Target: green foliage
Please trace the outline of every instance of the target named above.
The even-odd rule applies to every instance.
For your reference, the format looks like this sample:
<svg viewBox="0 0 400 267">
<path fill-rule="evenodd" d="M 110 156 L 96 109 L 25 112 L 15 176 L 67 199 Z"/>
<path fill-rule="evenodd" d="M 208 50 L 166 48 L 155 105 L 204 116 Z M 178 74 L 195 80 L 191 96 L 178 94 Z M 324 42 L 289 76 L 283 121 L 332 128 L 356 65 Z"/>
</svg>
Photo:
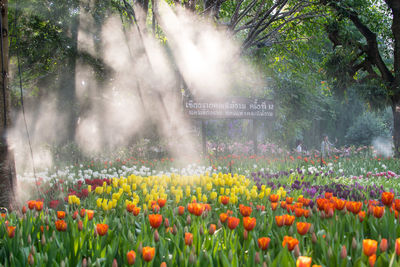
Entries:
<svg viewBox="0 0 400 267">
<path fill-rule="evenodd" d="M 390 132 L 382 118 L 371 112 L 366 112 L 358 117 L 354 124 L 349 128 L 346 137 L 347 141 L 352 144 L 361 145 L 371 145 L 374 138 L 381 137 L 386 137 L 390 136 Z"/>
</svg>

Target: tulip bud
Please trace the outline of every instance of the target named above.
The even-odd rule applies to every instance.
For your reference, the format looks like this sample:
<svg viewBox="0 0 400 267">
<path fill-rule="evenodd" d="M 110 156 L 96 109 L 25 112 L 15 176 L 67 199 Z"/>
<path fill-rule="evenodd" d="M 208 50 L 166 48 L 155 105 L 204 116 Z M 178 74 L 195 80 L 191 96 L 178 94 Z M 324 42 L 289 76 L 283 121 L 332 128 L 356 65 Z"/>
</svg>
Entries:
<svg viewBox="0 0 400 267">
<path fill-rule="evenodd" d="M 45 255 L 44 253 L 43 260 L 46 264 L 48 261 L 48 257 L 47 252 Z"/>
<path fill-rule="evenodd" d="M 217 227 L 218 229 L 222 228 L 222 224 L 220 220 L 218 220 Z"/>
<path fill-rule="evenodd" d="M 175 235 L 177 234 L 177 228 L 175 224 L 174 223 L 172 230 L 172 234 Z"/>
<path fill-rule="evenodd" d="M 160 266 L 161 267 L 167 267 L 167 266 L 166 262 L 162 262 Z"/>
<path fill-rule="evenodd" d="M 97 231 L 96 227 L 94 230 L 93 236 L 94 234 L 94 238 L 96 238 L 98 234 Z"/>
<path fill-rule="evenodd" d="M 187 226 L 184 227 L 184 232 L 187 233 L 185 232 L 189 232 L 189 230 Z"/>
<path fill-rule="evenodd" d="M 164 221 L 164 227 L 167 228 L 171 225 L 170 224 L 168 218 L 165 218 Z"/>
<path fill-rule="evenodd" d="M 387 239 L 383 238 L 380 243 L 380 251 L 383 252 L 387 251 L 388 247 L 388 243 Z"/>
<path fill-rule="evenodd" d="M 216 228 L 215 224 L 211 224 L 209 228 L 209 234 L 212 235 L 215 233 Z"/>
<path fill-rule="evenodd" d="M 87 267 L 88 265 L 86 258 L 83 258 L 82 263 L 82 267 Z"/>
<path fill-rule="evenodd" d="M 334 241 L 337 241 L 338 239 L 338 232 L 335 232 L 334 239 Z"/>
<path fill-rule="evenodd" d="M 11 251 L 9 258 L 11 265 L 13 263 L 14 257 L 12 252 Z"/>
<path fill-rule="evenodd" d="M 233 255 L 232 250 L 229 250 L 228 257 L 229 262 L 232 262 L 233 258 Z"/>
<path fill-rule="evenodd" d="M 258 250 L 255 254 L 255 264 L 259 264 L 260 262 L 260 256 Z"/>
<path fill-rule="evenodd" d="M 194 253 L 190 253 L 189 259 L 189 263 L 191 264 L 195 264 L 196 262 L 196 257 Z"/>
<path fill-rule="evenodd" d="M 205 209 L 202 214 L 202 218 L 205 219 L 207 217 L 208 213 L 207 209 L 206 211 Z"/>
<path fill-rule="evenodd" d="M 247 240 L 248 238 L 248 231 L 245 229 L 243 233 L 244 240 Z"/>
<path fill-rule="evenodd" d="M 49 225 L 49 220 L 47 215 L 45 218 L 45 224 L 48 225 Z"/>
<path fill-rule="evenodd" d="M 132 233 L 129 229 L 128 234 L 128 240 L 132 243 L 134 243 L 134 238 Z"/>
<path fill-rule="evenodd" d="M 32 240 L 31 241 L 31 236 L 29 233 L 27 240 L 28 244 L 31 244 Z"/>
<path fill-rule="evenodd" d="M 116 259 L 114 258 L 112 265 L 112 267 L 118 267 L 118 264 Z"/>
<path fill-rule="evenodd" d="M 329 259 L 330 258 L 334 255 L 333 254 L 332 249 L 329 245 L 327 253 Z"/>
<path fill-rule="evenodd" d="M 41 242 L 42 246 L 45 246 L 46 242 L 45 236 L 46 235 L 42 234 Z"/>
<path fill-rule="evenodd" d="M 32 254 L 30 253 L 28 257 L 28 262 L 30 265 L 34 265 L 34 258 Z"/>
<path fill-rule="evenodd" d="M 343 259 L 347 258 L 347 250 L 345 245 L 343 245 L 341 249 L 340 257 Z"/>
<path fill-rule="evenodd" d="M 309 231 L 309 233 L 312 233 L 310 234 L 314 233 L 314 224 L 311 224 Z"/>
<path fill-rule="evenodd" d="M 357 246 L 357 242 L 355 238 L 356 237 L 353 237 L 352 242 L 352 249 L 355 250 L 356 250 Z"/>
<path fill-rule="evenodd" d="M 101 265 L 99 259 L 97 259 L 96 262 L 96 267 L 101 267 Z"/>
<path fill-rule="evenodd" d="M 300 252 L 299 247 L 297 244 L 294 248 L 294 255 L 297 259 L 300 255 Z"/>
<path fill-rule="evenodd" d="M 293 226 L 294 225 L 290 226 L 289 231 L 288 229 L 288 233 L 291 237 L 293 234 Z"/>
<path fill-rule="evenodd" d="M 311 238 L 312 242 L 313 243 L 315 243 L 313 244 L 317 243 L 317 238 L 315 234 L 315 232 L 313 232 L 312 235 L 312 240 Z"/>
<path fill-rule="evenodd" d="M 35 248 L 32 244 L 30 251 L 30 253 L 34 255 L 35 253 Z"/>
<path fill-rule="evenodd" d="M 187 225 L 190 225 L 191 223 L 191 218 L 189 214 L 187 217 Z"/>
<path fill-rule="evenodd" d="M 204 231 L 202 226 L 200 226 L 199 229 L 199 234 L 202 235 L 204 234 Z"/>
<path fill-rule="evenodd" d="M 157 244 L 158 243 L 160 239 L 159 234 L 157 230 L 157 228 L 154 233 L 154 240 Z"/>
<path fill-rule="evenodd" d="M 323 211 L 321 211 L 320 214 L 321 219 L 325 219 L 325 212 Z"/>
<path fill-rule="evenodd" d="M 63 259 L 60 264 L 60 267 L 65 267 L 65 263 Z"/>
<path fill-rule="evenodd" d="M 328 244 L 331 240 L 331 237 L 329 232 L 327 232 L 326 237 L 325 239 Z"/>
<path fill-rule="evenodd" d="M 262 266 L 265 267 L 267 267 L 267 263 L 264 261 Z"/>
<path fill-rule="evenodd" d="M 91 259 L 92 258 L 88 257 L 87 264 L 87 266 L 91 266 L 92 264 Z"/>
<path fill-rule="evenodd" d="M 141 255 L 143 250 L 142 243 L 141 241 L 138 248 L 139 255 Z"/>
</svg>

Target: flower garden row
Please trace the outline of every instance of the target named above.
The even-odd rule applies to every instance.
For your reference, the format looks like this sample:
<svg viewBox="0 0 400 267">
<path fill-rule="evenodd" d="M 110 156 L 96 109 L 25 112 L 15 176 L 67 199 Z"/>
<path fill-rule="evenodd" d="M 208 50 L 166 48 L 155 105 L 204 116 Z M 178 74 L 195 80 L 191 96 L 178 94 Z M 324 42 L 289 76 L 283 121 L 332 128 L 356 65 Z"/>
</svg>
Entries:
<svg viewBox="0 0 400 267">
<path fill-rule="evenodd" d="M 394 192 L 385 192 L 383 188 L 375 191 L 375 198 L 368 194 L 361 194 L 359 198 L 343 197 L 342 192 L 329 185 L 320 186 L 313 195 L 306 189 L 311 186 L 308 175 L 301 169 L 268 178 L 263 172 L 249 178 L 235 174 L 174 175 L 144 176 L 135 175 L 103 180 L 89 180 L 79 184 L 79 188 L 87 192 L 79 197 L 69 191 L 65 206 L 61 204 L 50 210 L 41 200 L 31 200 L 19 210 L 1 217 L 0 237 L 0 262 L 7 266 L 115 266 L 142 265 L 159 266 L 258 266 L 310 266 L 314 265 L 329 266 L 387 266 L 391 264 L 400 264 L 400 230 L 399 223 L 400 199 L 396 199 Z M 282 186 L 270 186 L 270 178 L 280 180 Z M 328 175 L 325 179 L 335 178 Z M 392 183 L 398 180 L 392 177 Z"/>
</svg>

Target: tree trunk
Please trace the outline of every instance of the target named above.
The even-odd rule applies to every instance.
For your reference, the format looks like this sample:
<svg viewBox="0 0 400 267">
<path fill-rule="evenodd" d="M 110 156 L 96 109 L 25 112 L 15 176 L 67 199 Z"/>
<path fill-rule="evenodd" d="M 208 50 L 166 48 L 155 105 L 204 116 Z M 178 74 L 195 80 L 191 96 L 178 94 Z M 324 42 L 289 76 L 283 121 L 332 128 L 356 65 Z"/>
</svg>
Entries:
<svg viewBox="0 0 400 267">
<path fill-rule="evenodd" d="M 1 98 L 0 105 L 0 206 L 10 208 L 14 198 L 14 188 L 16 183 L 15 166 L 13 155 L 12 151 L 9 150 L 7 139 L 7 131 L 11 125 L 10 114 L 10 94 L 8 84 L 8 10 L 8 0 L 0 0 L 1 14 L 2 41 L 1 50 L 1 64 L 0 66 L 2 74 L 0 77 Z"/>
<path fill-rule="evenodd" d="M 396 158 L 400 158 L 400 101 L 398 101 L 398 102 L 392 105 L 393 116 L 394 122 L 393 134 L 394 148 L 394 155 Z"/>
</svg>

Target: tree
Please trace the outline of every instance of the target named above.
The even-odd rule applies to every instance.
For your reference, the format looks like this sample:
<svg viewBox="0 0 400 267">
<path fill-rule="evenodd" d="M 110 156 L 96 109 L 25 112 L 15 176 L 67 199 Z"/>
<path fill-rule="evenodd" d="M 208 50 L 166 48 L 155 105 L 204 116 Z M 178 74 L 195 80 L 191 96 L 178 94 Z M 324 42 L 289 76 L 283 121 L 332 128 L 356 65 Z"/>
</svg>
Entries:
<svg viewBox="0 0 400 267">
<path fill-rule="evenodd" d="M 0 0 L 1 16 L 1 22 L 0 26 L 1 32 L 1 67 L 0 84 L 2 93 L 0 105 L 0 206 L 7 207 L 7 208 L 11 207 L 14 196 L 14 189 L 16 181 L 15 168 L 13 155 L 9 148 L 7 140 L 7 132 L 11 125 L 10 112 L 10 93 L 8 83 L 8 29 L 8 0 Z"/>
<path fill-rule="evenodd" d="M 327 61 L 330 73 L 335 79 L 336 88 L 344 90 L 349 82 L 355 82 L 362 93 L 371 104 L 383 106 L 387 105 L 391 107 L 393 114 L 393 138 L 396 157 L 400 157 L 400 1 L 396 0 L 375 1 L 369 0 L 349 1 L 345 0 L 337 1 L 324 0 L 323 3 L 332 9 L 333 13 L 330 22 L 327 26 L 329 38 L 333 44 L 333 52 Z"/>
</svg>

